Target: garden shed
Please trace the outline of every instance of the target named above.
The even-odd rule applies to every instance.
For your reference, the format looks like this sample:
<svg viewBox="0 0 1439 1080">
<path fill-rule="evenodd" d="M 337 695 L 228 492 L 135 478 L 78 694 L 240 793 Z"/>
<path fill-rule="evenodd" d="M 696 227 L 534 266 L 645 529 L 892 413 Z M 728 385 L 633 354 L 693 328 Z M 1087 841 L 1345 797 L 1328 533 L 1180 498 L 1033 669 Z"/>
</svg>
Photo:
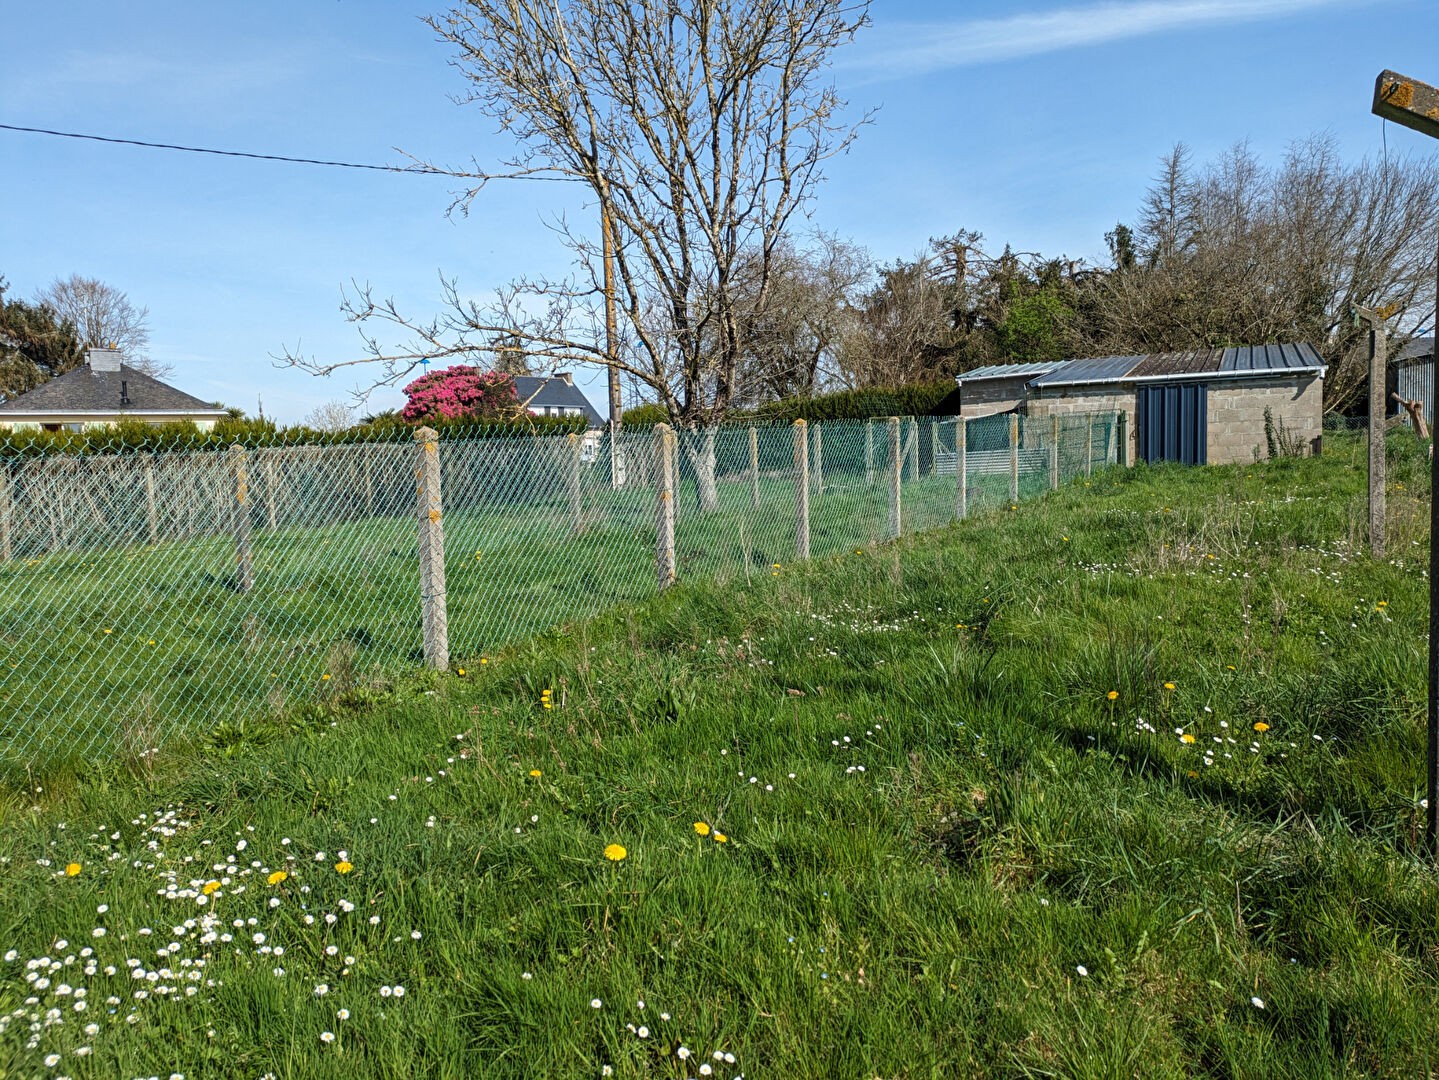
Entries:
<svg viewBox="0 0 1439 1080">
<path fill-rule="evenodd" d="M 1324 362 L 1309 344 L 1273 344 L 1067 361 L 1026 381 L 1022 409 L 1031 418 L 1070 413 L 1120 412 L 1129 414 L 1129 460 L 1214 464 L 1245 463 L 1268 454 L 1271 440 L 1289 452 L 1318 453 L 1322 432 Z"/>
<path fill-rule="evenodd" d="M 1402 415 L 1402 406 L 1392 395 L 1396 394 L 1406 401 L 1420 401 L 1426 423 L 1432 428 L 1434 420 L 1433 382 L 1434 362 L 1434 336 L 1414 338 L 1400 349 L 1388 363 L 1386 396 L 1388 415 Z"/>
<path fill-rule="evenodd" d="M 1056 361 L 1043 363 L 1018 363 L 991 365 L 970 370 L 956 377 L 956 391 L 948 395 L 932 411 L 932 415 L 960 415 L 969 418 L 1012 411 L 1023 403 L 1027 395 L 1026 386 L 1030 381 L 1054 371 L 1070 361 Z"/>
</svg>

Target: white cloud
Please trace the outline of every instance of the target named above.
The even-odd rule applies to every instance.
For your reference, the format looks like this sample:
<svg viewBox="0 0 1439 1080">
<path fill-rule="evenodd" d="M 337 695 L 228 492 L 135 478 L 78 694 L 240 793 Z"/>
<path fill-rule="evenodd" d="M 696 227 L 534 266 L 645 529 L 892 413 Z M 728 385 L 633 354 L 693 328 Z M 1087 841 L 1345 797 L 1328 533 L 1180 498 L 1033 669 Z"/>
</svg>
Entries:
<svg viewBox="0 0 1439 1080">
<path fill-rule="evenodd" d="M 853 56 L 844 66 L 871 78 L 882 79 L 1014 59 L 1186 28 L 1280 17 L 1354 0 L 1128 0 L 1006 17 L 938 23 L 912 23 L 878 28 L 870 34 L 868 50 Z"/>
</svg>

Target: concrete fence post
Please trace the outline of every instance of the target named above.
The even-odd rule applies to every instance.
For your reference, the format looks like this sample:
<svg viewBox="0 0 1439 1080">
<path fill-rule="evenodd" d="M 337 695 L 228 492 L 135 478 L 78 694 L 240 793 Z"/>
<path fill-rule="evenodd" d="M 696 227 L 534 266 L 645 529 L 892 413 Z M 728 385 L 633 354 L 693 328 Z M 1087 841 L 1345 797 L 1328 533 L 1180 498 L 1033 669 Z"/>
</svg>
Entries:
<svg viewBox="0 0 1439 1080">
<path fill-rule="evenodd" d="M 265 499 L 268 527 L 271 532 L 276 531 L 278 519 L 278 501 L 279 495 L 276 458 L 280 451 L 275 449 L 269 449 L 264 453 L 263 462 Z"/>
<path fill-rule="evenodd" d="M 874 426 L 873 419 L 867 419 L 865 430 L 865 469 L 866 485 L 872 487 L 874 482 L 873 430 Z"/>
<path fill-rule="evenodd" d="M 674 488 L 675 484 L 675 455 L 676 441 L 674 432 L 670 425 L 661 423 L 655 426 L 655 448 L 657 463 L 657 521 L 656 558 L 658 585 L 662 591 L 673 585 L 676 580 Z"/>
<path fill-rule="evenodd" d="M 939 424 L 933 417 L 928 420 L 930 435 L 931 465 L 930 476 L 937 475 L 937 465 L 940 447 L 939 432 Z"/>
<path fill-rule="evenodd" d="M 759 463 L 757 431 L 754 426 L 750 426 L 748 430 L 749 445 L 750 477 L 752 507 L 757 508 L 760 504 Z"/>
<path fill-rule="evenodd" d="M 581 489 L 581 463 L 582 443 L 576 432 L 569 432 L 566 437 L 567 456 L 565 474 L 570 516 L 573 534 L 579 534 L 583 528 L 583 519 Z"/>
<path fill-rule="evenodd" d="M 906 452 L 910 481 L 915 483 L 919 478 L 918 447 L 919 426 L 916 418 L 910 418 Z"/>
<path fill-rule="evenodd" d="M 10 561 L 13 557 L 13 502 L 10 465 L 8 460 L 0 463 L 0 561 Z"/>
<path fill-rule="evenodd" d="M 1057 490 L 1060 482 L 1060 445 L 1062 425 L 1060 415 L 1056 413 L 1051 415 L 1051 437 L 1049 470 L 1050 476 L 1050 490 Z"/>
<path fill-rule="evenodd" d="M 1092 476 L 1093 460 L 1093 429 L 1094 417 L 1090 414 L 1086 419 L 1085 473 L 1086 478 Z"/>
<path fill-rule="evenodd" d="M 812 449 L 813 461 L 812 472 L 815 494 L 822 495 L 824 489 L 823 466 L 823 442 L 822 425 L 819 421 L 813 427 Z"/>
<path fill-rule="evenodd" d="M 1115 427 L 1116 449 L 1116 463 L 1125 468 L 1129 468 L 1131 464 L 1129 450 L 1129 436 L 1128 432 L 1129 424 L 1127 411 L 1120 411 L 1117 415 Z"/>
<path fill-rule="evenodd" d="M 1017 413 L 1011 413 L 1009 417 L 1008 439 L 1010 484 L 1009 489 L 1009 497 L 1011 504 L 1017 504 L 1019 497 L 1019 431 L 1020 421 Z"/>
<path fill-rule="evenodd" d="M 897 539 L 901 534 L 902 522 L 901 499 L 901 488 L 903 461 L 901 455 L 901 437 L 900 433 L 901 421 L 899 417 L 891 417 L 887 422 L 889 429 L 890 463 L 889 539 Z"/>
<path fill-rule="evenodd" d="M 158 541 L 158 515 L 156 485 L 153 461 L 148 459 L 144 462 L 143 475 L 143 486 L 146 509 L 147 541 L 150 546 L 156 545 Z"/>
<path fill-rule="evenodd" d="M 955 438 L 956 442 L 956 517 L 961 520 L 967 517 L 967 420 L 963 417 L 957 417 Z"/>
<path fill-rule="evenodd" d="M 252 589 L 254 580 L 249 507 L 249 483 L 247 453 L 243 445 L 234 444 L 229 451 L 233 478 L 233 500 L 231 506 L 231 529 L 236 551 L 236 572 L 233 587 L 239 592 L 247 592 Z"/>
<path fill-rule="evenodd" d="M 1382 559 L 1385 554 L 1386 528 L 1386 468 L 1385 447 L 1386 425 L 1386 335 L 1381 322 L 1374 322 L 1370 327 L 1368 466 L 1369 539 L 1372 557 Z"/>
<path fill-rule="evenodd" d="M 809 513 L 809 471 L 808 426 L 805 420 L 799 419 L 793 423 L 796 506 L 796 557 L 801 560 L 808 559 L 810 554 Z"/>
<path fill-rule="evenodd" d="M 416 470 L 417 514 L 424 657 L 426 666 L 440 670 L 448 669 L 449 659 L 441 471 L 438 434 L 433 428 L 421 427 L 413 433 L 417 449 Z"/>
</svg>

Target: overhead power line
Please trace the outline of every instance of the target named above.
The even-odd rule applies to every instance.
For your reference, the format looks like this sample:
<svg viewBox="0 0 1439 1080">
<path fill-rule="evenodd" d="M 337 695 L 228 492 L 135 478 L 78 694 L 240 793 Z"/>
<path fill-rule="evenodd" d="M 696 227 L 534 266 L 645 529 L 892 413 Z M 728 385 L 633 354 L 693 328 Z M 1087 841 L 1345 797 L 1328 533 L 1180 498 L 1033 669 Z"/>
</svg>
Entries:
<svg viewBox="0 0 1439 1080">
<path fill-rule="evenodd" d="M 532 174 L 502 174 L 479 176 L 472 174 L 458 173 L 423 165 L 399 166 L 347 162 L 197 147 L 87 134 L 5 124 L 0 124 L 0 129 L 106 143 L 220 156 L 353 169 L 424 175 L 437 175 L 490 180 L 495 179 L 512 179 L 561 182 L 578 182 L 575 177 Z"/>
</svg>

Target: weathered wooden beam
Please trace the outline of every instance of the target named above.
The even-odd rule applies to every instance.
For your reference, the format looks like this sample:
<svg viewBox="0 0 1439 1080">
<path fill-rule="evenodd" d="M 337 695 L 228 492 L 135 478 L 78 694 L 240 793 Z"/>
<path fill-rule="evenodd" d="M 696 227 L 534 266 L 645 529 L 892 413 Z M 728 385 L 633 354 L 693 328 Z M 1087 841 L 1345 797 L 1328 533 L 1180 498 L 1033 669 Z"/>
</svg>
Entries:
<svg viewBox="0 0 1439 1080">
<path fill-rule="evenodd" d="M 1372 111 L 1375 115 L 1439 139 L 1439 88 L 1386 69 L 1377 78 Z"/>
</svg>

